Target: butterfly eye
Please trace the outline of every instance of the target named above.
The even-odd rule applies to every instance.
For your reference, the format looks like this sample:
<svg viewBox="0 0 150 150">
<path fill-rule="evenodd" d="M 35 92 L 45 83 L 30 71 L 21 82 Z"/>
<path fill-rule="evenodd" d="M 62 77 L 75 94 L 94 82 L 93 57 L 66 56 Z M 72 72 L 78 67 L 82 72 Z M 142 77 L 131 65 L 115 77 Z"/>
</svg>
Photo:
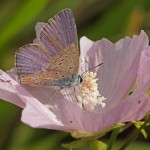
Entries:
<svg viewBox="0 0 150 150">
<path fill-rule="evenodd" d="M 79 75 L 78 77 L 79 83 L 82 83 L 83 81 L 82 77 Z"/>
</svg>

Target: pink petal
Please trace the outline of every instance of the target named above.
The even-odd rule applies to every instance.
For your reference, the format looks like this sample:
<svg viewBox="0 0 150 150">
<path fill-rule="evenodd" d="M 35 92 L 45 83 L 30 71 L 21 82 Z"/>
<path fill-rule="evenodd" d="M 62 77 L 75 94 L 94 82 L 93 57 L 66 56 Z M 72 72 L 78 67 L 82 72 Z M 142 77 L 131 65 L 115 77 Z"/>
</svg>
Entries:
<svg viewBox="0 0 150 150">
<path fill-rule="evenodd" d="M 87 52 L 89 64 L 89 68 L 93 67 L 102 62 L 105 63 L 101 66 L 96 68 L 98 74 L 99 82 L 99 88 L 100 92 L 103 96 L 107 98 L 106 104 L 108 107 L 109 103 L 111 108 L 113 104 L 117 104 L 125 95 L 135 79 L 137 74 L 140 57 L 141 53 L 148 45 L 148 37 L 142 30 L 139 36 L 134 36 L 133 39 L 127 37 L 113 44 L 109 41 L 107 39 L 103 39 L 94 43 L 90 49 Z M 81 52 L 82 54 L 82 49 Z"/>
<path fill-rule="evenodd" d="M 23 111 L 22 117 L 22 121 L 27 124 L 28 124 L 33 127 L 40 127 L 59 130 L 83 130 L 82 123 L 80 116 L 82 115 L 82 111 L 80 107 L 78 106 L 76 102 L 72 102 L 73 100 L 76 101 L 76 99 L 74 95 L 74 90 L 70 88 L 64 90 L 58 91 L 52 88 L 36 87 L 26 86 L 26 89 L 32 93 L 32 95 L 40 102 L 37 102 L 37 100 L 32 101 L 30 100 L 26 100 L 26 104 L 27 104 Z"/>
<path fill-rule="evenodd" d="M 33 127 L 43 128 L 47 128 L 54 129 L 61 128 L 58 126 L 64 126 L 57 120 L 57 116 L 48 109 L 42 104 L 37 101 L 38 100 L 34 100 L 29 102 L 27 102 L 26 106 L 23 111 L 22 114 L 22 116 L 21 120 L 25 123 Z"/>
<path fill-rule="evenodd" d="M 108 111 L 97 114 L 90 114 L 87 116 L 83 116 L 86 117 L 82 119 L 85 121 L 83 121 L 86 126 L 86 131 L 92 131 L 90 132 L 101 130 L 110 126 L 116 123 L 121 122 L 126 122 L 134 120 L 141 120 L 150 109 L 150 99 L 146 98 L 148 97 L 142 96 L 138 97 L 139 95 L 135 97 L 133 97 L 131 98 L 125 101 L 124 101 L 115 107 L 108 110 Z"/>
<path fill-rule="evenodd" d="M 39 41 L 40 34 L 42 30 L 42 29 L 46 24 L 47 23 L 39 22 L 38 22 L 35 27 L 36 35 L 36 39 L 34 39 L 33 43 L 36 44 L 40 44 L 40 39 Z"/>
<path fill-rule="evenodd" d="M 146 112 L 150 111 L 150 103 L 149 98 L 143 95 L 145 89 L 141 89 L 137 93 L 125 100 L 119 103 L 115 102 L 114 107 L 109 107 L 104 111 L 99 112 L 101 113 L 82 111 L 77 104 L 67 100 L 69 98 L 64 98 L 63 93 L 57 93 L 52 96 L 53 91 L 49 88 L 37 87 L 26 87 L 41 103 L 35 101 L 28 101 L 28 102 L 23 112 L 22 117 L 22 121 L 34 127 L 46 128 L 60 130 L 84 132 L 91 132 L 101 130 L 112 125 L 112 124 L 120 122 L 125 122 L 133 120 L 139 120 L 143 118 Z M 120 41 L 115 45 L 115 49 L 119 45 L 123 45 L 123 49 L 128 44 L 130 44 L 130 47 L 133 47 L 133 44 L 139 37 L 136 36 L 133 41 L 129 38 Z M 111 43 L 103 39 L 102 43 L 105 42 L 113 47 Z M 136 56 L 130 55 L 133 56 L 129 59 L 131 64 L 133 63 L 131 59 Z M 139 50 L 140 52 L 144 49 L 142 48 Z M 144 47 L 143 45 L 141 43 L 141 47 Z M 128 49 L 128 53 L 132 53 L 129 51 Z M 71 96 L 70 99 L 74 99 Z M 68 94 L 71 92 L 69 90 Z M 46 107 L 46 105 L 49 106 L 50 107 Z M 115 51 L 116 49 L 112 50 Z M 137 73 L 137 67 L 136 70 Z M 147 46 L 147 41 L 146 44 Z M 139 58 L 138 61 L 139 63 Z M 125 53 L 128 56 L 129 56 Z"/>
<path fill-rule="evenodd" d="M 150 108 L 150 99 L 147 95 L 143 94 L 145 91 L 146 87 L 144 87 L 139 90 L 132 96 L 128 97 L 129 98 L 119 103 L 115 107 L 111 108 L 111 107 L 105 111 L 97 112 L 88 112 L 86 111 L 82 113 L 82 120 L 81 118 L 84 128 L 84 130 L 80 131 L 78 132 L 82 132 L 82 131 L 87 132 L 94 132 L 102 130 L 111 126 L 114 124 L 118 123 L 122 123 L 135 120 L 139 120 L 143 119 L 147 112 L 149 112 Z"/>
<path fill-rule="evenodd" d="M 33 127 L 40 128 L 45 128 L 59 130 L 72 131 L 76 130 L 77 131 L 81 131 L 85 128 L 82 127 L 82 122 L 80 117 L 82 113 L 81 109 L 74 103 L 60 99 L 54 102 L 56 104 L 52 106 L 48 108 L 47 108 L 43 105 L 42 104 L 37 102 L 38 101 L 30 101 L 23 111 L 22 116 L 22 120 L 23 122 L 28 124 Z"/>
<path fill-rule="evenodd" d="M 79 74 L 81 74 L 86 71 L 88 70 L 88 60 L 87 53 L 88 51 L 94 43 L 94 42 L 85 37 L 82 37 L 80 40 L 80 63 Z"/>
<path fill-rule="evenodd" d="M 12 103 L 20 107 L 24 107 L 25 105 L 25 103 L 21 100 L 16 92 L 13 87 L 13 84 L 15 84 L 16 86 L 17 82 L 7 74 L 1 70 L 0 71 L 0 98 Z"/>
<path fill-rule="evenodd" d="M 29 94 L 28 89 L 29 91 L 28 86 L 22 86 L 18 83 L 14 81 L 12 84 L 12 88 L 14 91 L 18 96 L 23 103 L 24 101 L 25 106 L 23 106 L 24 108 L 22 115 L 22 121 L 33 127 L 40 127 L 54 129 L 54 128 L 58 130 L 61 129 L 59 128 L 65 124 L 62 124 L 60 119 L 60 122 L 59 119 L 59 115 L 58 115 L 54 105 L 48 109 L 46 106 L 48 104 L 43 104 L 39 101 L 41 100 L 44 103 L 42 100 L 43 100 L 46 98 L 43 92 L 42 99 L 35 99 L 37 98 L 32 95 L 32 90 Z M 9 98 L 9 101 L 13 103 L 12 99 Z M 17 101 L 17 103 L 15 104 L 17 104 L 21 101 Z M 37 87 L 36 91 L 38 91 L 39 92 Z M 62 98 L 62 97 L 63 96 L 59 97 Z M 60 108 L 59 108 L 60 110 L 62 109 Z M 38 95 L 37 97 L 39 98 Z"/>
<path fill-rule="evenodd" d="M 35 27 L 36 35 L 38 37 L 39 37 L 43 27 L 48 23 L 40 22 L 38 22 Z"/>
<path fill-rule="evenodd" d="M 96 131 L 101 130 L 112 125 L 113 124 L 120 122 L 125 122 L 133 120 L 141 120 L 150 109 L 150 101 L 147 97 L 143 95 L 145 89 L 143 88 L 135 94 L 127 99 L 121 102 L 117 105 L 115 107 L 111 108 L 106 111 L 103 111 L 99 113 L 95 112 L 82 111 L 80 107 L 77 104 L 64 99 L 62 99 L 62 95 L 59 93 L 55 95 L 54 99 L 49 102 L 49 108 L 34 100 L 35 101 L 28 101 L 28 105 L 25 108 L 22 115 L 22 121 L 32 126 L 32 127 L 43 128 L 47 128 L 52 129 L 69 131 L 86 132 L 92 132 Z M 45 93 L 43 96 L 44 97 Z"/>
<path fill-rule="evenodd" d="M 59 91 L 59 89 L 40 87 L 23 86 L 16 82 L 16 74 L 15 70 L 14 70 L 8 74 L 2 71 L 0 73 L 0 98 L 4 99 L 17 105 L 23 108 L 22 117 L 22 121 L 27 124 L 33 127 L 42 128 L 70 131 L 85 132 L 94 132 L 101 130 L 114 124 L 120 122 L 125 122 L 133 120 L 141 120 L 150 109 L 150 99 L 148 95 L 144 94 L 148 87 L 150 87 L 150 82 L 149 78 L 150 74 L 149 68 L 150 64 L 150 54 L 148 46 L 148 40 L 146 34 L 142 31 L 139 36 L 134 36 L 133 39 L 127 38 L 121 40 L 114 44 L 104 39 L 95 43 L 85 38 L 82 39 L 83 42 L 81 48 L 81 58 L 83 59 L 86 54 L 89 57 L 85 57 L 85 61 L 82 62 L 83 67 L 87 65 L 92 65 L 89 67 L 96 65 L 102 61 L 104 64 L 100 68 L 96 68 L 100 82 L 99 86 L 100 92 L 110 100 L 111 107 L 107 106 L 108 108 L 99 112 L 94 112 L 84 111 L 75 103 L 76 99 L 74 93 L 74 89 L 72 88 L 67 89 Z M 131 85 L 136 78 L 138 72 L 137 80 L 137 84 L 139 86 L 135 93 L 128 97 L 128 99 L 124 99 L 124 96 Z M 140 67 L 138 71 L 139 62 L 140 60 Z M 147 47 L 147 50 L 143 51 L 146 47 Z M 85 64 L 88 62 L 89 60 L 89 64 Z"/>
<path fill-rule="evenodd" d="M 150 64 L 150 47 L 146 47 L 148 48 L 146 50 L 142 52 L 140 60 L 139 71 L 138 69 L 137 83 L 136 83 L 138 87 L 136 88 L 140 88 L 146 86 L 148 83 L 150 89 L 149 81 L 150 83 L 150 68 L 149 70 Z"/>
<path fill-rule="evenodd" d="M 3 78 L 2 74 L 1 77 L 1 84 L 11 84 L 11 88 L 12 88 L 14 95 L 11 94 L 10 97 L 6 97 L 10 95 L 8 93 L 10 89 L 9 85 L 8 87 L 7 85 L 7 89 L 5 97 L 3 97 L 3 93 L 0 96 L 3 99 L 15 104 L 24 108 L 22 115 L 22 121 L 27 124 L 33 127 L 45 128 L 61 130 L 76 130 L 80 129 L 81 130 L 83 128 L 81 122 L 78 112 L 81 114 L 82 111 L 80 107 L 75 103 L 71 102 L 74 98 L 76 101 L 74 94 L 74 90 L 71 89 L 58 91 L 57 92 L 55 88 L 40 87 L 40 86 L 37 87 L 21 85 L 9 76 L 10 75 L 14 78 L 16 77 L 15 70 L 14 68 L 9 74 L 9 75 L 2 71 L 1 72 L 7 77 Z M 76 119 L 77 120 L 73 122 L 71 121 Z M 66 98 L 63 96 L 67 94 Z M 0 89 L 3 92 L 3 88 Z M 6 82 L 9 81 L 8 83 Z M 70 92 L 72 91 L 73 93 Z M 80 126 L 81 123 L 81 128 Z"/>
<path fill-rule="evenodd" d="M 54 107 L 50 107 L 49 110 L 44 106 L 36 101 L 28 101 L 28 104 L 23 111 L 22 117 L 22 121 L 28 124 L 33 127 L 44 128 L 69 131 L 88 132 L 92 132 L 101 130 L 114 124 L 120 122 L 125 122 L 133 120 L 139 120 L 141 119 L 146 115 L 144 114 L 150 110 L 150 100 L 147 99 L 147 97 L 140 96 L 136 94 L 136 97 L 132 97 L 116 106 L 104 112 L 99 112 L 101 113 L 83 111 L 74 103 L 60 99 L 54 102 L 56 104 L 52 106 Z"/>
<path fill-rule="evenodd" d="M 61 123 L 61 120 L 65 121 L 65 119 L 64 118 L 68 116 L 63 117 L 61 112 L 60 112 L 63 105 L 59 105 L 60 107 L 59 109 L 55 110 L 55 106 L 50 108 L 48 109 L 45 105 L 49 105 L 45 103 L 44 103 L 46 101 L 47 103 L 49 99 L 51 98 L 47 99 L 50 96 L 49 91 L 52 89 L 46 88 L 44 90 L 40 90 L 44 88 L 40 87 L 36 87 L 24 86 L 24 87 L 17 82 L 12 78 L 11 79 L 10 75 L 14 77 L 15 77 L 15 72 L 13 69 L 12 71 L 8 73 L 11 75 L 6 74 L 5 72 L 1 71 L 0 80 L 0 86 L 1 84 L 0 93 L 0 98 L 1 98 L 7 101 L 24 108 L 22 115 L 22 121 L 33 127 L 41 127 L 45 128 L 54 129 L 60 130 L 60 129 L 64 130 L 65 128 L 66 130 L 70 127 L 63 125 L 65 124 Z M 36 94 L 36 92 L 38 93 L 35 98 L 32 94 Z M 62 95 L 59 98 L 59 100 L 63 100 Z M 28 91 L 32 89 L 31 93 L 28 92 Z M 62 117 L 59 122 L 60 115 Z M 57 105 L 57 100 L 53 102 L 56 102 L 56 105 Z M 47 91 L 45 93 L 45 95 L 43 91 Z M 36 97 L 40 99 L 37 100 Z M 43 105 L 42 103 L 40 102 L 42 102 L 45 104 Z M 60 103 L 58 103 L 58 104 L 62 104 Z M 66 105 L 67 107 L 69 106 L 67 105 Z M 50 107 L 50 102 L 49 104 Z M 71 129 L 73 128 L 72 126 Z"/>
</svg>

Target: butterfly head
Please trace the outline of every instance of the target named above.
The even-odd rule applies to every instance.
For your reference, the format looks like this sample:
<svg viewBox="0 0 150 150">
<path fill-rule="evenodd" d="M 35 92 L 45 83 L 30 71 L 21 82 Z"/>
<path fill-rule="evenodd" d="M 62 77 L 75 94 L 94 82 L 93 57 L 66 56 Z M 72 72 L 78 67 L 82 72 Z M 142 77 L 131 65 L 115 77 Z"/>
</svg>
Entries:
<svg viewBox="0 0 150 150">
<path fill-rule="evenodd" d="M 71 80 L 69 81 L 71 81 L 70 86 L 70 87 L 73 86 L 77 85 L 81 83 L 82 83 L 83 79 L 81 76 L 82 75 L 77 75 L 79 76 L 73 76 Z"/>
<path fill-rule="evenodd" d="M 81 75 L 78 75 L 78 76 L 77 80 L 78 78 L 78 83 L 82 83 L 83 81 L 83 77 L 82 79 Z"/>
</svg>

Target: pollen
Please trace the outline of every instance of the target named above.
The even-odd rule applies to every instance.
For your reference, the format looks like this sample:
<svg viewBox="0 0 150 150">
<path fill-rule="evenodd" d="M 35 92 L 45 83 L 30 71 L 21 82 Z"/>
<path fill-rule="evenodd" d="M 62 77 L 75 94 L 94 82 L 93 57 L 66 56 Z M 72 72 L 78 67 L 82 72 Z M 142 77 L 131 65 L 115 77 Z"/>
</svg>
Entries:
<svg viewBox="0 0 150 150">
<path fill-rule="evenodd" d="M 98 82 L 97 84 L 98 79 L 96 77 L 97 74 L 92 72 L 87 72 L 82 76 L 83 80 L 82 83 L 80 85 L 80 92 L 77 96 L 76 94 L 77 100 L 79 102 L 80 106 L 87 110 L 92 110 L 97 106 L 101 106 L 103 109 L 105 106 L 104 100 L 106 99 L 106 98 L 102 96 L 101 95 L 98 90 Z"/>
</svg>

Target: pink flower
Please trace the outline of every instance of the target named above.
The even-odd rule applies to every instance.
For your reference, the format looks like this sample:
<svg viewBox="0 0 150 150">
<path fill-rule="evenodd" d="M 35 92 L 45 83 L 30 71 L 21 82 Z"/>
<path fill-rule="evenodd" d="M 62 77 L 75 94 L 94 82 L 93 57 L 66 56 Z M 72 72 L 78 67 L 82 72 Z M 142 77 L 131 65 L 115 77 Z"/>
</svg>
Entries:
<svg viewBox="0 0 150 150">
<path fill-rule="evenodd" d="M 103 105 L 93 105 L 92 109 L 88 109 L 89 103 L 84 110 L 76 100 L 76 97 L 73 88 L 66 89 L 59 91 L 51 87 L 47 88 L 42 86 L 36 87 L 21 85 L 17 80 L 17 74 L 14 68 L 9 72 L 0 71 L 0 98 L 19 106 L 23 108 L 21 120 L 32 127 L 39 128 L 43 128 L 81 133 L 90 133 L 100 131 L 113 125 L 113 124 L 131 121 L 134 120 L 141 120 L 150 109 L 150 96 L 146 93 L 150 87 L 150 48 L 148 45 L 148 38 L 144 31 L 141 31 L 140 36 L 133 36 L 133 38 L 125 37 L 114 44 L 106 39 L 103 39 L 96 42 L 91 41 L 85 37 L 82 37 L 80 41 L 80 48 L 81 52 L 80 59 L 79 74 L 81 74 L 89 68 L 91 68 L 103 62 L 103 65 L 91 70 L 96 73 L 98 80 L 94 80 L 95 87 L 98 86 L 99 94 L 106 99 L 103 99 Z M 79 93 L 80 99 L 84 97 Z"/>
</svg>

